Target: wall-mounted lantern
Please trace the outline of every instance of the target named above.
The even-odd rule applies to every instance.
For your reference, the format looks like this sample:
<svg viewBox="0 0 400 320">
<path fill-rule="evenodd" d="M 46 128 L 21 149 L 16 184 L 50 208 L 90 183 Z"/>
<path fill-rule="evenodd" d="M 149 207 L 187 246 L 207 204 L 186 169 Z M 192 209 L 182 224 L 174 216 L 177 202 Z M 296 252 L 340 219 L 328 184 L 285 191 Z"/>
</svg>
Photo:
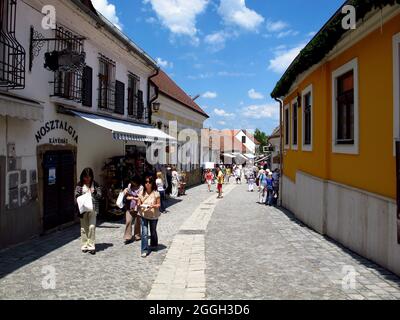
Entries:
<svg viewBox="0 0 400 320">
<path fill-rule="evenodd" d="M 154 113 L 158 113 L 160 109 L 161 104 L 157 102 L 156 102 L 152 104 L 153 111 Z"/>
</svg>

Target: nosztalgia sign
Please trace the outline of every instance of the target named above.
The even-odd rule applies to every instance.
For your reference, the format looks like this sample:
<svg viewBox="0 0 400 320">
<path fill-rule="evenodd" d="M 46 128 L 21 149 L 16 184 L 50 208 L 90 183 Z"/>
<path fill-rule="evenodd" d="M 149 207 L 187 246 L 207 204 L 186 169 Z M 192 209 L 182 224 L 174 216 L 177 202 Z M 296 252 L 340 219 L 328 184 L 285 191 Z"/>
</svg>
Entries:
<svg viewBox="0 0 400 320">
<path fill-rule="evenodd" d="M 35 135 L 38 144 L 49 132 L 56 130 L 63 130 L 67 132 L 77 144 L 78 142 L 78 137 L 77 133 L 71 125 L 69 125 L 67 121 L 56 120 L 52 120 L 47 122 L 39 129 Z M 51 138 L 49 143 L 58 143 L 62 142 L 63 143 L 67 142 L 67 139 L 57 139 Z"/>
</svg>

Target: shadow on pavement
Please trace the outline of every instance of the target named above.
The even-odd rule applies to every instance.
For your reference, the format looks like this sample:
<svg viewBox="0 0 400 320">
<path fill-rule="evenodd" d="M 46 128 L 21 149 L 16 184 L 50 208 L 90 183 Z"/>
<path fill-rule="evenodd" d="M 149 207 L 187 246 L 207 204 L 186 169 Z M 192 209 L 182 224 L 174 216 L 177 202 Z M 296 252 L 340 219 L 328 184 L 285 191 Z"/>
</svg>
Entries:
<svg viewBox="0 0 400 320">
<path fill-rule="evenodd" d="M 107 250 L 109 248 L 114 246 L 113 244 L 109 243 L 99 243 L 101 244 L 96 244 L 96 250 L 97 252 L 101 252 Z"/>
<path fill-rule="evenodd" d="M 366 258 L 361 256 L 343 245 L 335 240 L 326 235 L 321 236 L 328 242 L 334 245 L 346 254 L 350 256 L 363 266 L 369 269 L 374 273 L 389 281 L 395 282 L 400 289 L 400 278 L 395 274 L 374 262 Z M 286 209 L 281 207 L 274 207 L 287 216 L 292 222 L 303 228 L 306 228 L 314 231 L 315 232 L 313 228 L 308 226 L 304 223 L 295 217 L 293 213 Z"/>
</svg>

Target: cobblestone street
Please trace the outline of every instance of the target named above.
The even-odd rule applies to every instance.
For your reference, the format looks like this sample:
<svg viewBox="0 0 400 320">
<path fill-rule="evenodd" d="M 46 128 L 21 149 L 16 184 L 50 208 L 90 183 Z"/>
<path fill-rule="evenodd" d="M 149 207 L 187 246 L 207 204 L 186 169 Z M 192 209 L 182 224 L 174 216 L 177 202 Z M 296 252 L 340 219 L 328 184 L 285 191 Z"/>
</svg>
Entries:
<svg viewBox="0 0 400 320">
<path fill-rule="evenodd" d="M 158 227 L 161 250 L 152 254 L 146 259 L 140 258 L 140 244 L 136 243 L 125 246 L 122 239 L 124 225 L 120 223 L 102 223 L 97 230 L 97 244 L 98 252 L 96 256 L 83 255 L 79 249 L 79 228 L 75 226 L 40 238 L 0 253 L 0 299 L 230 299 L 400 299 L 400 279 L 389 272 L 354 254 L 330 240 L 319 235 L 300 223 L 289 213 L 257 204 L 257 193 L 247 193 L 245 184 L 225 186 L 225 197 L 221 200 L 216 200 L 216 194 L 207 192 L 205 185 L 188 190 L 188 194 L 170 207 L 168 213 L 162 216 Z M 56 289 L 43 289 L 42 283 L 48 266 L 56 270 Z M 356 273 L 355 289 L 344 290 L 342 285 L 345 271 L 352 267 Z"/>
</svg>

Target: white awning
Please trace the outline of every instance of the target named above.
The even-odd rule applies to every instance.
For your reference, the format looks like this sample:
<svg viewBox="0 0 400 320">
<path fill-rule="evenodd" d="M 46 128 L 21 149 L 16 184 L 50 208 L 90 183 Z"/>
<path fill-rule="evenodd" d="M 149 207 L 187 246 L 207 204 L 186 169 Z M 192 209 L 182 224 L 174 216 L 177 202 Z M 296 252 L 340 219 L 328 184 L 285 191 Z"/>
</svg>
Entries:
<svg viewBox="0 0 400 320">
<path fill-rule="evenodd" d="M 81 118 L 91 123 L 104 128 L 110 130 L 115 140 L 131 141 L 152 142 L 156 140 L 177 140 L 160 130 L 156 128 L 150 126 L 138 124 L 130 123 L 125 121 L 102 117 L 98 115 L 92 114 L 88 114 L 75 111 L 71 110 L 72 113 Z"/>
<path fill-rule="evenodd" d="M 0 116 L 8 116 L 26 120 L 43 121 L 44 115 L 43 110 L 43 106 L 40 102 L 15 95 L 13 94 L 8 93 L 4 94 L 0 94 Z"/>
<path fill-rule="evenodd" d="M 233 158 L 231 159 L 236 158 L 236 156 L 232 154 L 226 153 L 224 153 L 223 155 L 224 157 Z"/>
<path fill-rule="evenodd" d="M 252 154 L 244 154 L 245 157 L 249 159 L 251 159 L 251 160 L 256 158 L 256 156 Z"/>
</svg>

